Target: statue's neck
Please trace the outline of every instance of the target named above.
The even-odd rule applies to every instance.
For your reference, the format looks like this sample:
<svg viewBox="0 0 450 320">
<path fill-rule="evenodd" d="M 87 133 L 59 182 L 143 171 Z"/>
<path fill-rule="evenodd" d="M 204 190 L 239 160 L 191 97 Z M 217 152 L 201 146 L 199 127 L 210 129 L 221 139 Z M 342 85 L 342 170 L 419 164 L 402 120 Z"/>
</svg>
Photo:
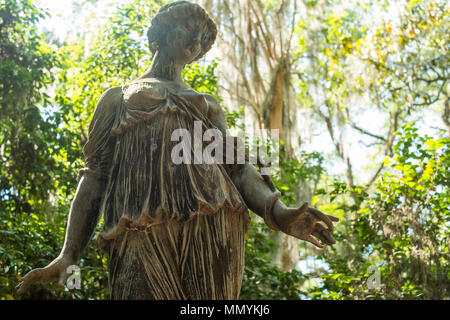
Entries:
<svg viewBox="0 0 450 320">
<path fill-rule="evenodd" d="M 184 69 L 184 65 L 177 63 L 171 58 L 167 55 L 162 52 L 157 51 L 153 58 L 152 63 L 150 67 L 140 78 L 159 78 L 167 80 L 176 82 L 182 84 L 183 82 L 181 74 L 183 69 Z"/>
</svg>

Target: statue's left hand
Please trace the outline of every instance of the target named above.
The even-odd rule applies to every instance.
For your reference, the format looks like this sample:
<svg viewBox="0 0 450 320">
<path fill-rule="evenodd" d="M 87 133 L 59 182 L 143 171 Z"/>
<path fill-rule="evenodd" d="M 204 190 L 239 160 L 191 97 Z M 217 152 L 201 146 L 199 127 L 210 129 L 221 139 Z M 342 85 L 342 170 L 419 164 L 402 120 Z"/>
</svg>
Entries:
<svg viewBox="0 0 450 320">
<path fill-rule="evenodd" d="M 323 248 L 325 244 L 332 245 L 336 243 L 336 242 L 332 235 L 334 228 L 333 223 L 337 222 L 340 220 L 333 216 L 327 215 L 316 209 L 308 206 L 307 202 L 299 208 L 287 208 L 281 201 L 277 201 L 273 209 L 273 216 L 275 221 L 283 232 L 297 238 L 311 243 L 320 248 Z M 326 223 L 327 228 L 323 225 L 320 222 Z"/>
</svg>

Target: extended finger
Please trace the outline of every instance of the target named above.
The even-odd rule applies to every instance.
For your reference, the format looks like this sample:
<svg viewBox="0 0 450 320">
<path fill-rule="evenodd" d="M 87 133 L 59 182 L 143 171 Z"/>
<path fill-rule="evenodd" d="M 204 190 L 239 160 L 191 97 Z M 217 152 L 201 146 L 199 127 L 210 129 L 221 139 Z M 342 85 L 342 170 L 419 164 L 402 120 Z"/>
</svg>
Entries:
<svg viewBox="0 0 450 320">
<path fill-rule="evenodd" d="M 324 244 L 329 244 L 328 241 L 325 236 L 321 233 L 317 231 L 313 231 L 312 234 L 314 236 L 319 239 L 320 239 L 321 243 Z"/>
<path fill-rule="evenodd" d="M 306 241 L 310 242 L 311 243 L 320 248 L 323 248 L 323 244 L 318 241 L 313 237 L 310 235 L 308 235 L 305 240 Z"/>
<path fill-rule="evenodd" d="M 317 224 L 315 229 L 312 233 L 312 235 L 321 240 L 322 243 L 329 245 L 333 244 L 332 242 L 324 231 L 324 230 L 326 231 L 325 227 L 324 227 L 320 225 L 321 228 L 318 228 L 319 225 Z"/>
<path fill-rule="evenodd" d="M 302 214 L 306 212 L 307 212 L 307 211 L 309 207 L 309 205 L 306 201 L 298 210 L 299 213 Z"/>
<path fill-rule="evenodd" d="M 334 229 L 331 219 L 326 215 L 320 211 L 315 208 L 310 207 L 308 210 L 311 213 L 315 216 L 320 220 L 324 222 L 328 227 L 328 229 L 331 233 Z"/>
<path fill-rule="evenodd" d="M 339 222 L 340 221 L 339 218 L 336 217 L 331 215 L 326 215 L 328 218 L 334 222 Z"/>
<path fill-rule="evenodd" d="M 18 293 L 21 294 L 22 290 L 21 287 L 22 289 L 23 283 L 24 282 L 19 282 L 19 284 L 15 287 Z"/>
<path fill-rule="evenodd" d="M 39 271 L 42 269 L 35 269 L 26 274 L 23 278 L 20 279 L 20 282 L 18 286 L 18 292 L 19 294 L 23 294 L 29 287 L 30 285 L 35 283 L 39 281 L 40 280 L 39 273 Z"/>
<path fill-rule="evenodd" d="M 326 243 L 330 245 L 335 244 L 336 242 L 332 235 L 324 226 L 319 223 L 315 225 L 315 229 L 313 233 L 314 234 L 316 233 L 322 235 L 321 240 Z"/>
</svg>

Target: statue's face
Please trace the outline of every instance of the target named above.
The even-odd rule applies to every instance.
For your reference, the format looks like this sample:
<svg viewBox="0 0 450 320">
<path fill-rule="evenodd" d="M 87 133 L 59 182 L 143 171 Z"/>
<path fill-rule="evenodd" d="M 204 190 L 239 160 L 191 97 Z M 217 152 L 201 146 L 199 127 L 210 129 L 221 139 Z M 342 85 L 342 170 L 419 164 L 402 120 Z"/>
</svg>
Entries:
<svg viewBox="0 0 450 320">
<path fill-rule="evenodd" d="M 200 54 L 202 49 L 201 44 L 202 31 L 197 22 L 193 19 L 188 19 L 177 24 L 168 34 L 166 42 L 167 44 L 166 53 L 172 57 L 176 63 L 183 64 L 187 64 L 193 62 L 196 57 Z"/>
</svg>

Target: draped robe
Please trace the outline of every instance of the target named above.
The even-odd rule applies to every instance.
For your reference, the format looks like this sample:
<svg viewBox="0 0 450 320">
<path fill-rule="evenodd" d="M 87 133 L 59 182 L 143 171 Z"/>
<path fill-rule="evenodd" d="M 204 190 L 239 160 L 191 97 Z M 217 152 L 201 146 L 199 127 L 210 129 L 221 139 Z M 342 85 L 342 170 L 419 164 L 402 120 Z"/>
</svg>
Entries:
<svg viewBox="0 0 450 320">
<path fill-rule="evenodd" d="M 173 130 L 184 129 L 193 135 L 195 121 L 201 124 L 201 133 L 216 127 L 207 117 L 211 101 L 204 95 L 189 89 L 175 90 L 161 81 L 144 79 L 113 89 L 118 93 L 115 103 L 97 107 L 90 125 L 88 141 L 83 149 L 86 167 L 79 174 L 90 174 L 106 181 L 106 188 L 100 207 L 104 220 L 104 228 L 99 237 L 100 247 L 109 253 L 112 297 L 120 299 L 146 298 L 155 299 L 215 298 L 222 299 L 234 299 L 238 297 L 243 273 L 245 235 L 249 225 L 248 208 L 229 176 L 230 171 L 226 164 L 213 163 L 187 163 L 175 164 L 171 157 L 172 150 L 181 141 L 171 141 Z M 190 158 L 194 160 L 194 140 L 199 137 L 192 137 L 191 144 L 185 145 L 193 154 Z M 192 277 L 203 278 L 194 283 Z M 202 141 L 202 149 L 208 144 Z"/>
</svg>

